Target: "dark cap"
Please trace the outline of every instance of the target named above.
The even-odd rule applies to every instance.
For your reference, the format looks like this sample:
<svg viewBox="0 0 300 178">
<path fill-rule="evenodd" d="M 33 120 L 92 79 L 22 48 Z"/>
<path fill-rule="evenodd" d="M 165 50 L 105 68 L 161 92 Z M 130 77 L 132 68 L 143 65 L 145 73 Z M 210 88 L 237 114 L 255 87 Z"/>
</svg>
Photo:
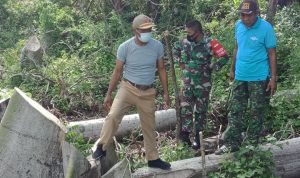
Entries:
<svg viewBox="0 0 300 178">
<path fill-rule="evenodd" d="M 259 11 L 257 3 L 253 0 L 244 0 L 240 5 L 238 10 L 239 10 L 240 13 L 249 14 L 254 13 L 252 12 L 257 12 Z"/>
</svg>

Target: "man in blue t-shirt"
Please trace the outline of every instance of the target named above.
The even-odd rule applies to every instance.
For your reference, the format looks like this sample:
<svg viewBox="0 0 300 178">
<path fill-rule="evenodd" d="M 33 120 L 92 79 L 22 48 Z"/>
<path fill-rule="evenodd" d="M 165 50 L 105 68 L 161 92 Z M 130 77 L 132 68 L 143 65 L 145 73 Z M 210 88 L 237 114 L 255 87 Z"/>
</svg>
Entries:
<svg viewBox="0 0 300 178">
<path fill-rule="evenodd" d="M 144 145 L 148 162 L 148 166 L 161 169 L 168 170 L 171 166 L 168 162 L 162 161 L 159 157 L 156 145 L 155 128 L 155 98 L 156 92 L 153 86 L 155 78 L 155 72 L 158 71 L 164 93 L 165 108 L 168 108 L 170 104 L 170 100 L 168 92 L 168 85 L 166 72 L 163 59 L 164 51 L 162 43 L 152 38 L 152 28 L 154 25 L 152 19 L 142 14 L 134 18 L 132 25 L 132 28 L 135 36 L 129 39 L 120 45 L 117 52 L 117 58 L 115 67 L 103 105 L 105 109 L 109 111 L 104 123 L 100 134 L 100 138 L 97 142 L 97 147 L 91 156 L 95 159 L 99 159 L 105 156 L 107 148 L 112 141 L 112 138 L 117 130 L 122 118 L 131 106 L 135 106 L 139 114 L 144 141 Z M 115 89 L 122 75 L 123 73 L 123 81 L 113 101 L 112 99 L 112 93 Z"/>
<path fill-rule="evenodd" d="M 249 123 L 247 126 L 246 139 L 252 144 L 257 144 L 262 128 L 266 106 L 268 105 L 267 100 L 268 95 L 273 95 L 276 91 L 276 38 L 272 25 L 258 16 L 259 10 L 257 3 L 252 0 L 245 0 L 239 5 L 240 19 L 236 24 L 235 33 L 235 47 L 233 53 L 233 61 L 230 73 L 230 77 L 233 81 L 231 103 L 229 110 L 228 121 L 228 126 L 223 136 L 225 144 L 214 153 L 221 154 L 228 151 L 237 151 L 242 142 L 242 138 L 241 133 L 245 131 L 243 125 L 243 118 L 249 103 L 250 113 L 250 118 Z"/>
</svg>

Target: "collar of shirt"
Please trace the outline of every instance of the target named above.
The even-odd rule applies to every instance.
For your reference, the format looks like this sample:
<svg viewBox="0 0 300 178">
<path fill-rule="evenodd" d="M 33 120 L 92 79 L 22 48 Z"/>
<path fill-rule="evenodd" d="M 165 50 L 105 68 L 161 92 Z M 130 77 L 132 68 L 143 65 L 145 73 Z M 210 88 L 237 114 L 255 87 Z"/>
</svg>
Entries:
<svg viewBox="0 0 300 178">
<path fill-rule="evenodd" d="M 206 44 L 207 43 L 207 39 L 206 41 L 207 37 L 203 35 L 203 36 L 200 41 L 196 42 L 191 42 L 190 41 L 191 45 L 195 46 L 203 44 Z"/>
<path fill-rule="evenodd" d="M 243 23 L 242 23 L 247 29 L 254 29 L 258 28 L 261 22 L 261 17 L 257 16 L 256 19 L 257 19 L 255 23 L 253 24 L 255 25 L 253 25 L 249 28 Z"/>
</svg>

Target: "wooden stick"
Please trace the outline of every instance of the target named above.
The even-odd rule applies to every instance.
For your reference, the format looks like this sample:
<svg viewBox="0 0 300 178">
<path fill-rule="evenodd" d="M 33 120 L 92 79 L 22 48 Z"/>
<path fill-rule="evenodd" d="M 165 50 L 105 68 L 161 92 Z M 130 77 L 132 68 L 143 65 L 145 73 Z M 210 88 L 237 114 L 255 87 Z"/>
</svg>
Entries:
<svg viewBox="0 0 300 178">
<path fill-rule="evenodd" d="M 202 131 L 199 132 L 200 140 L 200 144 L 201 142 L 200 147 L 201 151 L 202 163 L 202 177 L 205 178 L 206 178 L 206 171 L 205 158 L 204 143 L 203 139 L 203 135 Z"/>
<path fill-rule="evenodd" d="M 217 146 L 218 150 L 220 146 L 219 142 L 221 135 L 222 125 L 220 125 L 217 138 Z"/>
<path fill-rule="evenodd" d="M 163 34 L 164 40 L 165 40 L 166 50 L 168 58 L 170 61 L 170 69 L 171 73 L 172 81 L 175 97 L 175 104 L 176 114 L 177 122 L 176 131 L 176 135 L 177 141 L 179 140 L 181 129 L 180 111 L 180 106 L 179 93 L 177 85 L 176 75 L 174 65 L 174 61 L 172 53 L 172 49 L 170 44 L 169 41 L 169 31 L 165 31 Z"/>
</svg>

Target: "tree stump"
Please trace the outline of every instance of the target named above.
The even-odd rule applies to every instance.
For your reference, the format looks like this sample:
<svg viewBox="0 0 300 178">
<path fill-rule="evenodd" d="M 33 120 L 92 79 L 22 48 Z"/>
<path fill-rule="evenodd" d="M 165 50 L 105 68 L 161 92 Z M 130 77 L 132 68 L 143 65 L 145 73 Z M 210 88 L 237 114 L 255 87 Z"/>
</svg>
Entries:
<svg viewBox="0 0 300 178">
<path fill-rule="evenodd" d="M 44 51 L 40 43 L 40 42 L 36 36 L 32 36 L 27 42 L 24 48 L 22 49 L 20 59 L 21 67 L 22 69 L 27 68 L 35 68 L 39 67 L 42 63 L 42 59 Z"/>
</svg>

